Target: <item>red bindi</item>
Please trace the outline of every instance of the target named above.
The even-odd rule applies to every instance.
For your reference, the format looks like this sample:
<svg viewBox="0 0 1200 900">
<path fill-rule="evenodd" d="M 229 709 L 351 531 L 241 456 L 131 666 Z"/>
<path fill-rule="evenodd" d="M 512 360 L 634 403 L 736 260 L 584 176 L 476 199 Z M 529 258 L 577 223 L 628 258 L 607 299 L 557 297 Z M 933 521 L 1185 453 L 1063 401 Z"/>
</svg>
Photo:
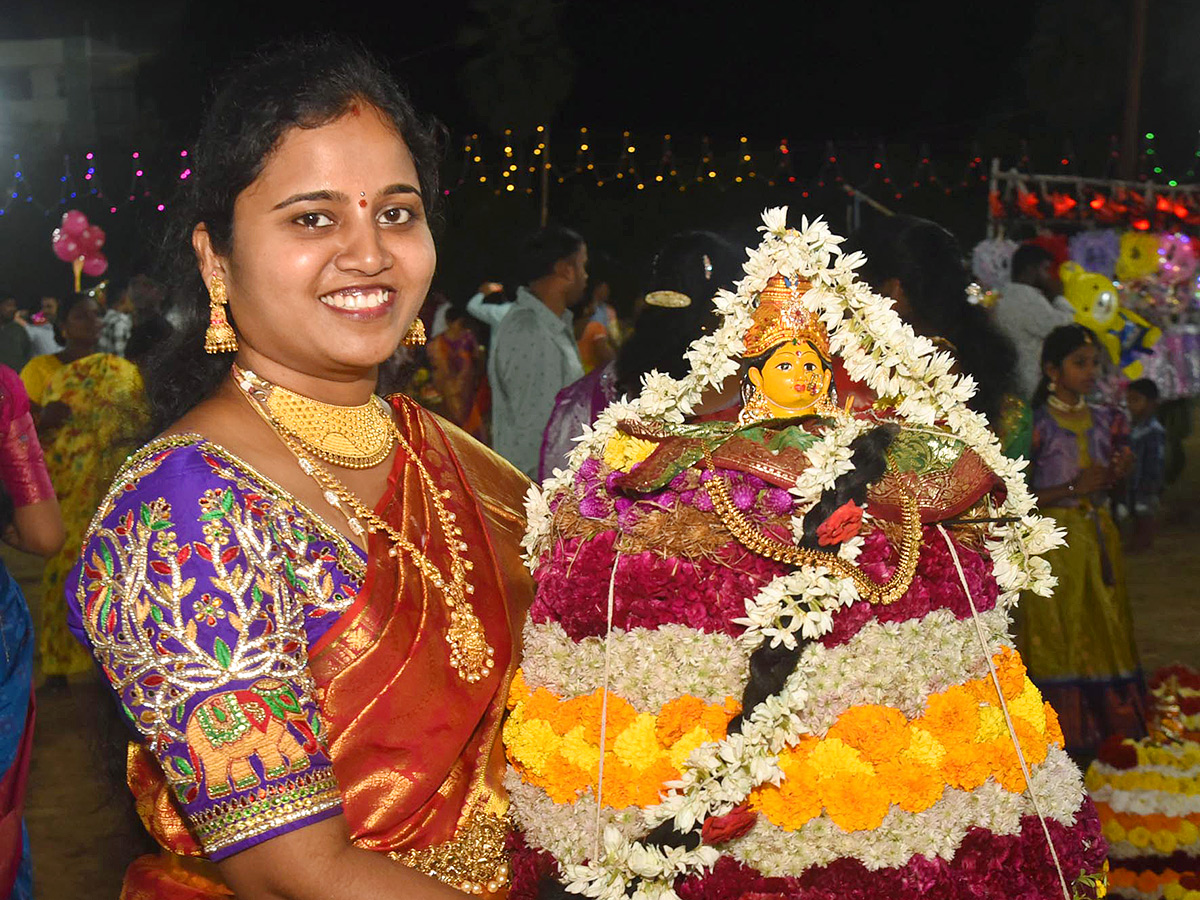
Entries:
<svg viewBox="0 0 1200 900">
<path fill-rule="evenodd" d="M 350 108 L 351 115 L 356 117 L 360 115 L 360 109 L 358 103 L 353 103 Z"/>
<path fill-rule="evenodd" d="M 364 199 L 360 199 L 359 202 L 359 206 L 362 208 L 366 208 L 368 204 L 366 200 Z"/>
</svg>

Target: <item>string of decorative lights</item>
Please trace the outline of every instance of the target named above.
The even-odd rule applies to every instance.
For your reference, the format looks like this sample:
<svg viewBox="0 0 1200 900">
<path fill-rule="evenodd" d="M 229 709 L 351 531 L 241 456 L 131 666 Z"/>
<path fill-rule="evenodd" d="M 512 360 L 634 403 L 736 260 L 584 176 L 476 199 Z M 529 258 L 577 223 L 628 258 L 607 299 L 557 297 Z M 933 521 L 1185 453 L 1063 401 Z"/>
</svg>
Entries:
<svg viewBox="0 0 1200 900">
<path fill-rule="evenodd" d="M 612 137 L 602 139 L 610 155 L 600 156 L 595 131 L 581 126 L 573 143 L 567 139 L 552 150 L 550 129 L 543 124 L 524 137 L 506 128 L 496 145 L 476 132 L 463 137 L 457 170 L 444 187 L 444 194 L 488 190 L 496 194 L 530 195 L 553 184 L 582 184 L 597 187 L 628 185 L 638 192 L 654 187 L 684 192 L 712 185 L 724 189 L 754 184 L 796 188 L 804 199 L 813 191 L 849 185 L 885 200 L 902 200 L 909 192 L 930 190 L 946 194 L 978 190 L 990 180 L 979 146 L 972 146 L 957 180 L 940 178 L 929 143 L 920 143 L 910 179 L 897 179 L 884 142 L 854 153 L 861 165 L 839 153 L 834 141 L 826 141 L 822 155 L 804 153 L 812 164 L 807 178 L 797 174 L 795 146 L 786 137 L 764 147 L 755 147 L 748 136 L 740 135 L 730 148 L 717 153 L 709 136 L 700 137 L 693 166 L 677 154 L 672 134 L 663 134 L 661 142 L 642 140 L 625 130 L 614 147 Z M 44 185 L 51 179 L 43 160 L 39 179 L 31 176 L 28 160 L 14 153 L 7 190 L 0 194 L 0 218 L 24 205 L 49 217 L 81 203 L 90 203 L 112 216 L 134 206 L 160 213 L 167 209 L 176 185 L 192 176 L 190 152 L 186 148 L 149 159 L 138 149 L 129 153 L 129 188 L 119 195 L 110 188 L 118 179 L 117 154 L 105 153 L 106 191 L 99 151 L 63 156 L 56 199 L 49 200 Z M 1176 204 L 1200 211 L 1200 196 L 1187 184 L 1200 168 L 1200 144 L 1189 159 L 1185 183 L 1166 178 L 1155 132 L 1144 134 L 1138 162 L 1138 181 L 1152 183 L 1160 194 L 1175 189 Z M 1085 179 L 1081 174 L 1073 203 L 1054 197 L 1044 184 L 1020 194 L 1015 206 L 1036 218 L 1033 211 L 1044 208 L 1052 218 L 1086 215 Z M 1069 142 L 1058 158 L 1055 174 L 1074 177 L 1080 164 Z M 1018 173 L 1034 174 L 1029 141 L 1021 141 L 1015 167 Z M 1115 144 L 1109 148 L 1104 176 L 1109 178 L 1120 156 Z"/>
</svg>

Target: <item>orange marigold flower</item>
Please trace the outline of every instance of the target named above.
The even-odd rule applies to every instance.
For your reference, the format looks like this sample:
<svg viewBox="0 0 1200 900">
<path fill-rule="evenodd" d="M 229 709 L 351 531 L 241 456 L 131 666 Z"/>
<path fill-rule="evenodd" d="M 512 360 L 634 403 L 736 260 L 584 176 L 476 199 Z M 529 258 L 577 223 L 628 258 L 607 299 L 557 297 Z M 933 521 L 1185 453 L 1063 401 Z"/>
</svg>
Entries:
<svg viewBox="0 0 1200 900">
<path fill-rule="evenodd" d="M 644 807 L 655 805 L 660 801 L 665 782 L 679 779 L 680 773 L 666 758 L 661 758 L 637 775 L 633 788 L 635 792 L 637 805 Z"/>
<path fill-rule="evenodd" d="M 507 701 L 507 706 L 511 711 L 518 703 L 527 698 L 529 691 L 523 675 L 523 669 L 518 669 L 514 675 L 511 683 Z"/>
<path fill-rule="evenodd" d="M 577 725 L 584 725 L 587 742 L 599 746 L 603 703 L 602 690 L 598 689 L 591 694 L 573 698 L 561 704 L 556 713 L 556 719 L 552 724 L 557 733 L 564 734 Z M 605 749 L 610 752 L 619 734 L 634 721 L 637 713 L 627 701 L 610 691 L 608 695 Z"/>
<path fill-rule="evenodd" d="M 544 775 L 530 780 L 543 788 L 556 804 L 575 803 L 579 792 L 591 783 L 587 773 L 571 763 L 558 754 L 554 754 L 547 761 L 544 767 Z"/>
<path fill-rule="evenodd" d="M 914 762 L 901 762 L 894 759 L 880 762 L 877 768 L 877 774 L 887 793 L 898 806 L 909 813 L 919 813 L 931 807 L 941 799 L 944 793 L 945 783 L 937 771 L 928 765 Z"/>
<path fill-rule="evenodd" d="M 870 775 L 846 779 L 837 778 L 824 780 L 818 787 L 827 816 L 845 832 L 876 829 L 881 825 L 889 810 L 891 802 L 878 776 Z"/>
<path fill-rule="evenodd" d="M 722 705 L 706 706 L 701 716 L 700 725 L 716 739 L 722 739 L 726 737 L 728 724 L 735 716 L 741 712 L 741 704 L 732 698 L 727 697 Z"/>
<path fill-rule="evenodd" d="M 807 763 L 808 746 L 786 749 L 780 757 L 780 764 L 785 776 L 780 786 L 764 785 L 752 791 L 749 801 L 751 807 L 760 811 L 773 823 L 787 830 L 796 830 L 821 813 L 822 804 L 818 791 L 818 774 L 815 768 Z M 800 744 L 807 745 L 815 744 L 817 739 L 805 738 Z"/>
<path fill-rule="evenodd" d="M 864 758 L 873 763 L 893 758 L 908 747 L 910 739 L 907 720 L 903 713 L 891 707 L 876 705 L 863 705 L 848 709 L 826 734 L 826 738 L 838 738 L 858 751 Z"/>
<path fill-rule="evenodd" d="M 1014 649 L 1004 647 L 992 658 L 1006 699 L 1015 699 L 1024 689 L 1027 670 L 1019 654 Z M 990 682 L 990 673 L 988 678 Z"/>
<path fill-rule="evenodd" d="M 925 712 L 917 721 L 947 748 L 956 743 L 965 743 L 973 740 L 979 727 L 979 704 L 970 691 L 959 684 L 941 693 L 929 696 Z"/>
<path fill-rule="evenodd" d="M 525 697 L 524 715 L 526 720 L 541 719 L 547 721 L 558 734 L 562 735 L 577 723 L 567 723 L 559 713 L 562 705 L 562 700 L 546 688 L 538 688 Z"/>
<path fill-rule="evenodd" d="M 1046 726 L 1045 737 L 1047 741 L 1060 747 L 1065 746 L 1065 740 L 1059 719 L 1057 714 L 1049 702 L 1045 702 L 1044 707 L 1046 715 Z"/>
<path fill-rule="evenodd" d="M 999 767 L 998 755 L 994 746 L 989 743 L 958 743 L 947 746 L 947 752 L 940 765 L 940 772 L 948 785 L 966 791 L 972 791 L 981 786 Z"/>
<path fill-rule="evenodd" d="M 671 747 L 685 734 L 697 725 L 707 708 L 703 701 L 693 696 L 687 695 L 669 701 L 664 705 L 658 716 L 656 727 L 656 736 L 662 747 Z"/>
</svg>

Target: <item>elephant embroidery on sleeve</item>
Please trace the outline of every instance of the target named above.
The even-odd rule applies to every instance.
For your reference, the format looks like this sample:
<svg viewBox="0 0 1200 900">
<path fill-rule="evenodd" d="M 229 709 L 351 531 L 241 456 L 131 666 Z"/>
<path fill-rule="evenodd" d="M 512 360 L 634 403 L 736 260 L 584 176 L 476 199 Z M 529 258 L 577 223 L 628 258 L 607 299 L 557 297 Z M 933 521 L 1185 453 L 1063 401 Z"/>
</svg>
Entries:
<svg viewBox="0 0 1200 900">
<path fill-rule="evenodd" d="M 182 802 L 193 802 L 202 785 L 210 801 L 259 786 L 262 781 L 250 762 L 255 756 L 267 780 L 309 768 L 309 756 L 321 749 L 315 726 L 309 723 L 302 705 L 293 688 L 278 679 L 262 678 L 248 688 L 217 693 L 205 698 L 193 709 L 185 728 L 189 759 L 172 758 L 175 777 L 171 780 L 176 794 Z M 289 726 L 298 733 L 303 743 L 292 733 Z"/>
</svg>

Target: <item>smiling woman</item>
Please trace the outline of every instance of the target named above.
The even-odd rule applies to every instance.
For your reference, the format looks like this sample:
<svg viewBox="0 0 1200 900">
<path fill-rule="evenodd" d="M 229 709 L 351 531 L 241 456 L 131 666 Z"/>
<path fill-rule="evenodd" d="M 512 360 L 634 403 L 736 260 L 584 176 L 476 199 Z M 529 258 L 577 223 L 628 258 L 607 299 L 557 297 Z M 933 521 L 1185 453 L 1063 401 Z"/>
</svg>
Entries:
<svg viewBox="0 0 1200 900">
<path fill-rule="evenodd" d="M 531 595 L 519 552 L 525 478 L 473 439 L 403 398 L 374 395 L 379 367 L 405 339 L 428 289 L 436 261 L 428 208 L 437 194 L 435 134 L 376 63 L 355 46 L 326 40 L 277 46 L 230 75 L 204 122 L 193 158 L 194 173 L 171 246 L 188 324 L 146 372 L 158 435 L 128 461 L 99 509 L 67 588 L 74 630 L 91 649 L 136 731 L 127 774 L 147 828 L 166 852 L 134 862 L 126 876 L 124 897 L 433 897 L 505 891 L 507 826 L 502 757 L 496 747 L 518 623 Z"/>
</svg>

